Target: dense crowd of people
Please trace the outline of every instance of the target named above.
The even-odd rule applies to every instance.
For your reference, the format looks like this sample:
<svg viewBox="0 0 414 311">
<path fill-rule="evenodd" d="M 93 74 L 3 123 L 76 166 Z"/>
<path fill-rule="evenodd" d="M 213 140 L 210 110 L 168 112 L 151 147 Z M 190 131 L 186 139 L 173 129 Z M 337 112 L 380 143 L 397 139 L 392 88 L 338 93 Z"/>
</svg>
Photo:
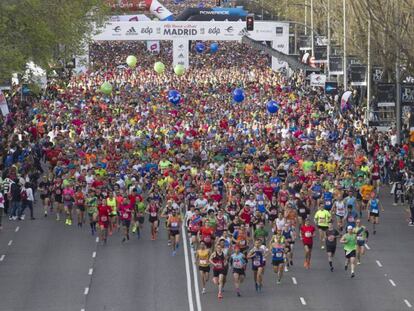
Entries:
<svg viewBox="0 0 414 311">
<path fill-rule="evenodd" d="M 11 115 L 1 120 L 2 172 L 2 194 L 0 198 L 0 211 L 5 207 L 10 220 L 23 220 L 27 207 L 33 220 L 33 202 L 37 198 L 44 217 L 52 216 L 70 226 L 74 224 L 82 229 L 86 223 L 92 235 L 99 234 L 103 244 L 121 228 L 122 242 L 129 241 L 131 233 L 140 237 L 145 223 L 149 221 L 152 240 L 157 239 L 161 224 L 165 225 L 173 255 L 177 252 L 183 227 L 197 258 L 204 294 L 211 268 L 220 299 L 228 271 L 232 273 L 237 295 L 241 295 L 240 288 L 249 260 L 254 274 L 256 290 L 261 291 L 265 265 L 269 257 L 278 283 L 292 265 L 295 240 L 301 239 L 305 252 L 304 268 L 310 269 L 315 235 L 319 236 L 319 246 L 327 252 L 329 269 L 334 270 L 333 259 L 338 241 L 343 244 L 352 278 L 364 252 L 365 242 L 369 235 L 375 235 L 383 207 L 377 195 L 381 185 L 392 183 L 395 204 L 401 204 L 407 198 L 412 206 L 413 163 L 409 156 L 409 145 L 395 143 L 395 131 L 383 132 L 367 127 L 361 107 L 355 105 L 342 110 L 338 98 L 325 95 L 323 90 L 310 87 L 304 73 L 296 72 L 290 78 L 271 70 L 269 57 L 239 43 L 220 44 L 219 51 L 213 54 L 191 52 L 191 68 L 182 76 L 175 75 L 171 66 L 172 52 L 171 43 L 162 43 L 160 55 L 147 54 L 144 43 L 110 42 L 91 45 L 91 70 L 84 74 L 74 76 L 65 84 L 50 83 L 42 99 L 15 96 L 10 99 Z M 167 93 L 173 89 L 178 90 L 182 97 L 178 105 L 169 104 Z M 235 88 L 242 88 L 247 96 L 240 104 L 233 100 L 232 93 Z M 157 60 L 168 64 L 165 73 L 157 74 L 152 67 Z M 125 66 L 126 56 L 133 54 L 138 58 L 137 68 Z M 268 113 L 266 105 L 271 98 L 278 103 L 278 113 Z M 110 96 L 98 90 L 106 80 L 114 87 Z"/>
</svg>

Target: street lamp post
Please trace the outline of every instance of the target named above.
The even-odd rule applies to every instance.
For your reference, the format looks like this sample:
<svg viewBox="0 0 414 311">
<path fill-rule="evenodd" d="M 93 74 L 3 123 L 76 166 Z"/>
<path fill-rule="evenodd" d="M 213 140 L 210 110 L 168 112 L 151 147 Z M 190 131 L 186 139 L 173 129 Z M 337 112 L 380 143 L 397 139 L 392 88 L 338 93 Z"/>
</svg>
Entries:
<svg viewBox="0 0 414 311">
<path fill-rule="evenodd" d="M 343 73 L 344 79 L 344 91 L 348 90 L 347 89 L 348 80 L 347 73 L 347 48 L 346 29 L 346 0 L 343 0 L 343 46 L 343 67 L 344 75 Z"/>
<path fill-rule="evenodd" d="M 311 0 L 310 4 L 311 16 L 311 47 L 312 57 L 314 57 L 314 28 L 313 7 L 313 0 Z"/>
</svg>

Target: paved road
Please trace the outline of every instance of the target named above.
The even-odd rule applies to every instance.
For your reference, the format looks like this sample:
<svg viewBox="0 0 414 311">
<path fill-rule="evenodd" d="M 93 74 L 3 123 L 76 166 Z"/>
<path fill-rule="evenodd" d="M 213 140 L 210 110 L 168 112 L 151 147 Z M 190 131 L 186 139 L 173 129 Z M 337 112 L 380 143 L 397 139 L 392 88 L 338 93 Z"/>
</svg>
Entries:
<svg viewBox="0 0 414 311">
<path fill-rule="evenodd" d="M 0 234 L 0 287 L 2 311 L 46 310 L 115 310 L 119 311 L 140 310 L 146 311 L 181 310 L 197 311 L 195 284 L 192 269 L 190 271 L 192 306 L 189 307 L 185 258 L 182 245 L 176 257 L 172 257 L 163 230 L 158 241 L 150 241 L 147 227 L 140 241 L 134 235 L 131 240 L 123 245 L 118 232 L 111 237 L 106 247 L 99 244 L 86 228 L 67 227 L 51 218 L 39 218 L 34 221 L 14 222 L 5 221 L 4 229 Z M 239 310 L 336 310 L 340 311 L 367 310 L 389 311 L 414 309 L 413 287 L 414 228 L 408 227 L 405 221 L 406 216 L 403 207 L 393 207 L 387 191 L 383 191 L 382 196 L 386 210 L 383 214 L 377 235 L 368 242 L 370 249 L 357 270 L 357 276 L 352 280 L 343 268 L 344 259 L 341 250 L 337 255 L 335 272 L 329 271 L 325 254 L 316 242 L 311 271 L 303 269 L 303 251 L 299 242 L 295 250 L 295 266 L 285 275 L 281 285 L 276 285 L 274 276 L 269 265 L 266 269 L 264 291 L 260 294 L 255 293 L 251 270 L 247 270 L 247 278 L 242 287 L 242 298 L 235 297 L 230 276 L 221 303 L 216 299 L 216 289 L 209 283 L 206 295 L 201 296 L 202 310 L 228 310 L 236 305 Z"/>
</svg>

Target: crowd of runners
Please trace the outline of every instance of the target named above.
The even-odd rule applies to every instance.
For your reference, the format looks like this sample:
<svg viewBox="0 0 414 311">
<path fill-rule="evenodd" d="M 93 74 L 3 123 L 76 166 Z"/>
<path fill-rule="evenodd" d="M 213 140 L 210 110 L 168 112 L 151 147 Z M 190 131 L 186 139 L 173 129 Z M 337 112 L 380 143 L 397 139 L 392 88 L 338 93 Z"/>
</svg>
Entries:
<svg viewBox="0 0 414 311">
<path fill-rule="evenodd" d="M 94 44 L 91 49 L 92 69 L 85 74 L 74 76 L 66 83 L 51 82 L 42 99 L 26 97 L 24 104 L 17 95 L 10 100 L 11 113 L 7 119 L 2 119 L 2 194 L 0 198 L 0 212 L 5 207 L 10 220 L 24 220 L 25 208 L 29 209 L 34 220 L 33 203 L 37 197 L 42 217 L 52 217 L 68 226 L 87 227 L 91 235 L 99 235 L 103 244 L 121 234 L 122 243 L 141 236 L 142 230 L 149 230 L 153 241 L 166 231 L 173 256 L 177 252 L 182 234 L 189 239 L 199 267 L 204 294 L 211 269 L 220 299 L 228 273 L 232 276 L 237 295 L 241 296 L 240 287 L 249 265 L 253 271 L 256 291 L 261 291 L 266 263 L 273 268 L 276 283 L 280 283 L 284 274 L 296 264 L 293 255 L 302 245 L 305 253 L 304 268 L 310 269 L 312 252 L 317 246 L 327 253 L 327 269 L 334 270 L 333 258 L 340 243 L 345 251 L 346 267 L 353 278 L 364 253 L 365 241 L 377 233 L 380 217 L 384 207 L 377 197 L 381 184 L 393 184 L 394 204 L 412 203 L 412 165 L 408 144 L 398 145 L 394 141 L 395 131 L 383 132 L 367 127 L 360 102 L 342 111 L 339 98 L 326 96 L 322 90 L 309 87 L 303 72 L 286 77 L 271 70 L 269 57 L 238 43 L 222 43 L 217 54 L 191 52 L 191 68 L 181 77 L 176 76 L 171 66 L 171 44 L 162 43 L 160 55 L 149 55 L 143 43 L 110 42 Z M 167 93 L 174 88 L 182 94 L 181 102 L 176 106 L 168 102 Z M 238 87 L 244 90 L 246 97 L 240 104 L 232 101 L 232 91 Z M 107 97 L 98 90 L 105 80 L 113 85 L 113 93 Z M 266 110 L 266 103 L 272 99 L 279 103 L 279 111 L 273 115 Z M 162 61 L 168 66 L 164 74 L 158 74 L 152 69 L 155 61 Z M 126 57 L 131 54 L 138 57 L 137 68 L 131 69 L 125 65 Z"/>
</svg>

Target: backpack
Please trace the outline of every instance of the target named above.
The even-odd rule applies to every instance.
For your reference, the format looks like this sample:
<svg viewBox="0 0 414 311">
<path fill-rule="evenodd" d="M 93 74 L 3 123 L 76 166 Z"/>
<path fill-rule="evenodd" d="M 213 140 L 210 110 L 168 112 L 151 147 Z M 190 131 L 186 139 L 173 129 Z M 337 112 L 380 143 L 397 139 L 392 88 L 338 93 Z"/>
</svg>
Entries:
<svg viewBox="0 0 414 311">
<path fill-rule="evenodd" d="M 20 194 L 21 199 L 22 201 L 26 201 L 28 198 L 28 197 L 27 193 L 25 189 L 22 189 L 21 193 Z"/>
</svg>

